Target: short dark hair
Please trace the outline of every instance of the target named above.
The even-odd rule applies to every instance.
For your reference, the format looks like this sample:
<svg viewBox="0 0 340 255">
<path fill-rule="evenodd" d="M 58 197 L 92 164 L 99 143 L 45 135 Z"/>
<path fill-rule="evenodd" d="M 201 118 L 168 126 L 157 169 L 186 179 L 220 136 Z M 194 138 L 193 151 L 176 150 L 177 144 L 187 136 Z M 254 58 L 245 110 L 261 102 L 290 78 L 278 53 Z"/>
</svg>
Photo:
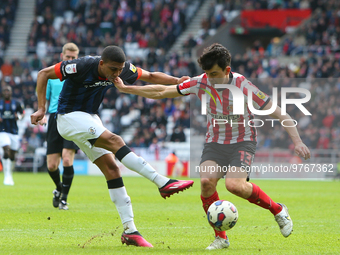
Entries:
<svg viewBox="0 0 340 255">
<path fill-rule="evenodd" d="M 125 54 L 123 50 L 120 47 L 116 46 L 107 46 L 103 51 L 101 57 L 101 58 L 103 61 L 104 62 L 113 62 L 124 63 L 126 60 Z"/>
<path fill-rule="evenodd" d="M 227 48 L 226 49 L 223 45 L 216 43 L 215 43 L 210 46 L 204 49 L 202 54 L 198 59 L 197 61 L 200 66 L 203 70 L 210 70 L 215 64 L 219 64 L 217 65 L 224 70 L 227 66 L 230 66 L 231 62 L 231 55 Z"/>
</svg>

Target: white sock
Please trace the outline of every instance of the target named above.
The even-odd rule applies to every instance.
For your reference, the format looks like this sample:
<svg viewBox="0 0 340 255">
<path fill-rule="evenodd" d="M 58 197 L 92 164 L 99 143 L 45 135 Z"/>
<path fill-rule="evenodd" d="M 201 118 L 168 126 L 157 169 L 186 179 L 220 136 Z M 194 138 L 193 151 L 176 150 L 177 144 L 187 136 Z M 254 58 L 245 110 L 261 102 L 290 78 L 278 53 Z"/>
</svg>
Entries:
<svg viewBox="0 0 340 255">
<path fill-rule="evenodd" d="M 10 177 L 12 176 L 11 171 L 11 161 L 8 157 L 7 159 L 3 159 L 2 162 L 3 162 L 3 166 L 4 178 L 7 179 L 5 178 Z"/>
<path fill-rule="evenodd" d="M 137 231 L 137 229 L 134 223 L 133 218 L 134 217 L 130 198 L 127 194 L 125 187 L 125 186 L 122 187 L 113 189 L 109 189 L 110 198 L 115 205 L 119 214 L 124 228 L 124 232 L 127 233 L 131 233 Z"/>
<path fill-rule="evenodd" d="M 11 165 L 10 168 L 12 174 L 15 168 L 16 163 L 15 160 L 13 161 L 11 161 Z"/>
<path fill-rule="evenodd" d="M 133 220 L 131 221 L 129 221 L 123 224 L 124 232 L 128 234 L 137 231 L 137 229 L 135 225 Z"/>
<path fill-rule="evenodd" d="M 170 179 L 157 173 L 154 168 L 141 157 L 138 157 L 135 153 L 131 152 L 130 151 L 123 159 L 122 157 L 121 163 L 123 164 L 130 169 L 138 173 L 154 183 L 160 188 L 164 186 Z"/>
</svg>

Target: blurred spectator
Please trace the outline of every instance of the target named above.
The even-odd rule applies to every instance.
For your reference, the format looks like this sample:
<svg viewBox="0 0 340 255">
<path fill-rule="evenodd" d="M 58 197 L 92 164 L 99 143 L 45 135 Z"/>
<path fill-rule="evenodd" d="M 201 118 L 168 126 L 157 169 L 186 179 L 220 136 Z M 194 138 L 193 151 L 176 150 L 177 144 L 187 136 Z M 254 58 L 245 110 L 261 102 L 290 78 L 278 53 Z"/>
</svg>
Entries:
<svg viewBox="0 0 340 255">
<path fill-rule="evenodd" d="M 167 99 L 166 104 L 164 110 L 164 112 L 167 117 L 172 116 L 175 111 L 175 106 L 173 104 L 171 99 Z"/>
<path fill-rule="evenodd" d="M 124 108 L 130 105 L 131 103 L 131 101 L 128 95 L 124 94 L 120 94 L 118 98 L 116 99 L 115 108 L 116 109 L 119 111 L 124 107 Z"/>
<path fill-rule="evenodd" d="M 3 76 L 11 76 L 13 72 L 13 67 L 9 60 L 6 59 L 4 63 L 1 67 L 1 71 Z"/>
<path fill-rule="evenodd" d="M 37 134 L 33 132 L 30 135 L 29 139 L 28 137 L 28 144 L 29 148 L 33 151 L 36 149 L 34 148 L 39 148 L 41 145 L 41 140 L 37 135 Z"/>
<path fill-rule="evenodd" d="M 32 69 L 34 70 L 38 70 L 37 71 L 42 69 L 42 63 L 40 59 L 39 59 L 37 54 L 34 54 L 34 58 L 32 59 L 30 64 Z"/>
<path fill-rule="evenodd" d="M 20 77 L 24 70 L 18 59 L 16 59 L 13 61 L 14 63 L 12 75 L 15 77 Z"/>
<path fill-rule="evenodd" d="M 185 135 L 183 131 L 183 127 L 182 126 L 178 126 L 178 127 L 173 129 L 173 132 L 170 139 L 171 142 L 185 142 L 186 140 L 186 139 Z"/>
<path fill-rule="evenodd" d="M 159 142 L 157 137 L 155 137 L 153 138 L 151 143 L 148 147 L 151 152 L 155 152 L 156 154 L 157 155 L 157 151 L 161 150 L 160 149 L 160 145 L 157 143 Z M 157 157 L 156 155 L 156 159 Z"/>
<path fill-rule="evenodd" d="M 5 50 L 10 42 L 10 34 L 14 21 L 17 7 L 18 3 L 18 0 L 2 0 L 0 4 L 0 54 L 2 50 Z M 0 56 L 1 58 L 1 53 Z"/>
</svg>

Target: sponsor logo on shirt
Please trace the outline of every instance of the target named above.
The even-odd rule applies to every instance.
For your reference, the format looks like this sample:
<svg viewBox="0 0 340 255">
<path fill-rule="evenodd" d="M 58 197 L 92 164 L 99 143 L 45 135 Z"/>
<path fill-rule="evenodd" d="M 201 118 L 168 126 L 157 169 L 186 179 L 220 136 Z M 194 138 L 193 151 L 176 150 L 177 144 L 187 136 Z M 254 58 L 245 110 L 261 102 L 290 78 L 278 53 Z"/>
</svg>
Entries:
<svg viewBox="0 0 340 255">
<path fill-rule="evenodd" d="M 264 99 L 266 96 L 263 92 L 259 91 L 256 95 L 261 99 Z"/>
<path fill-rule="evenodd" d="M 96 87 L 102 86 L 105 87 L 113 84 L 111 83 L 113 82 L 107 81 L 99 81 L 93 84 L 88 85 L 84 85 L 85 88 Z"/>
<path fill-rule="evenodd" d="M 15 115 L 10 111 L 4 111 L 2 117 L 4 119 L 15 119 Z"/>
<path fill-rule="evenodd" d="M 214 114 L 209 111 L 208 112 L 208 113 L 212 118 L 217 119 L 224 119 L 229 121 L 233 120 L 231 121 L 239 120 L 240 116 L 241 115 L 228 115 L 218 114 Z"/>
<path fill-rule="evenodd" d="M 67 74 L 70 74 L 77 73 L 76 64 L 69 64 L 65 66 L 65 70 Z"/>
</svg>

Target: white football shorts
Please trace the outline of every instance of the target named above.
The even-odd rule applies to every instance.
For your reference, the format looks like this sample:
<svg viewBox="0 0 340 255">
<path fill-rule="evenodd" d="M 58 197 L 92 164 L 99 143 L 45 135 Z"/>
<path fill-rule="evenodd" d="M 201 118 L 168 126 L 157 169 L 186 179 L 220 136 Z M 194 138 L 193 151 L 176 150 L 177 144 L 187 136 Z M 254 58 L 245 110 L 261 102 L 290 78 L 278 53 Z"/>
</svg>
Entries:
<svg viewBox="0 0 340 255">
<path fill-rule="evenodd" d="M 11 150 L 15 151 L 19 151 L 18 150 L 20 146 L 20 142 L 19 135 L 15 134 L 13 134 L 5 132 L 0 132 L 0 147 L 8 146 L 9 145 Z"/>
<path fill-rule="evenodd" d="M 103 125 L 98 115 L 79 111 L 75 111 L 70 113 L 57 115 L 57 128 L 59 133 L 64 139 L 72 141 L 86 154 L 89 159 L 93 162 L 100 157 L 111 152 L 102 148 L 96 147 L 91 144 L 89 140 L 98 138 L 106 129 Z"/>
</svg>

